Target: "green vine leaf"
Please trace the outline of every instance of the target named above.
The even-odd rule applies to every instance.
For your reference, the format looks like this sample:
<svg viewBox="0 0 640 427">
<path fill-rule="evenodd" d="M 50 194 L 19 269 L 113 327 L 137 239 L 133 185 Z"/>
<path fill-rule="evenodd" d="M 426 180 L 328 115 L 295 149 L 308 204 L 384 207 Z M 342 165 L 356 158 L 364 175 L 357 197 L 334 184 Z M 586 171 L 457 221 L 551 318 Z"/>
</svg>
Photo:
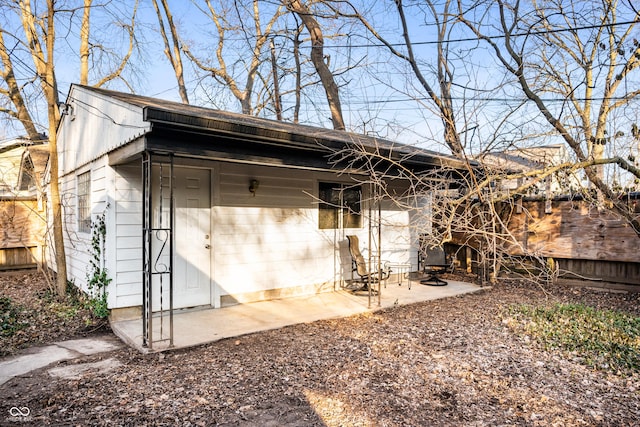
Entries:
<svg viewBox="0 0 640 427">
<path fill-rule="evenodd" d="M 108 277 L 107 270 L 103 266 L 104 257 L 103 252 L 104 244 L 106 236 L 106 226 L 105 222 L 106 212 L 102 212 L 91 224 L 91 240 L 90 245 L 91 249 L 90 270 L 87 274 L 87 280 L 89 292 L 89 303 L 95 316 L 99 318 L 106 318 L 109 314 L 107 299 L 108 294 L 106 290 L 112 279 Z"/>
</svg>

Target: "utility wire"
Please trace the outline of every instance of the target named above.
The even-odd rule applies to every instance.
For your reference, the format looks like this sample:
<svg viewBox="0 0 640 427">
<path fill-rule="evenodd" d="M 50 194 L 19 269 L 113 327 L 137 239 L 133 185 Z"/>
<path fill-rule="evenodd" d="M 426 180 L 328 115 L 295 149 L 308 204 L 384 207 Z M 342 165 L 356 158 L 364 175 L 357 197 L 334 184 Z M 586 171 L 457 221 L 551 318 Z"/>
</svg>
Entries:
<svg viewBox="0 0 640 427">
<path fill-rule="evenodd" d="M 532 31 L 503 35 L 487 36 L 488 39 L 503 39 L 507 37 L 522 37 L 536 35 L 541 35 L 568 32 L 572 32 L 591 29 L 610 28 L 618 26 L 629 25 L 640 23 L 640 18 L 628 21 L 611 23 L 606 23 L 587 25 L 568 28 L 548 29 L 536 31 Z M 341 48 L 339 49 L 350 48 L 388 47 L 386 46 L 401 47 L 407 45 L 403 42 L 386 44 L 380 43 L 346 44 L 325 44 L 323 48 L 328 49 Z M 439 41 L 416 41 L 411 43 L 412 46 L 437 44 L 444 43 L 458 43 L 474 41 L 479 41 L 479 37 L 469 37 L 465 38 L 450 39 Z M 279 37 L 288 38 L 288 36 L 283 34 L 274 34 L 273 37 Z M 312 47 L 305 44 L 300 47 Z"/>
</svg>

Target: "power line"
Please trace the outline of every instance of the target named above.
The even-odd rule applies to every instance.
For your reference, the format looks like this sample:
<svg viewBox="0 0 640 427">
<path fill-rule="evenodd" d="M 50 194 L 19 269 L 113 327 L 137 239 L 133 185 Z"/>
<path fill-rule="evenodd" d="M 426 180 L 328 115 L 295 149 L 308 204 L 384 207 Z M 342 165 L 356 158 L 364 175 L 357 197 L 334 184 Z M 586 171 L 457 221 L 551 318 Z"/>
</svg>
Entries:
<svg viewBox="0 0 640 427">
<path fill-rule="evenodd" d="M 430 101 L 431 97 L 408 97 L 404 98 L 388 98 L 377 100 L 355 100 L 352 98 L 344 105 L 361 105 L 376 104 L 399 103 L 426 101 Z M 453 97 L 441 97 L 444 99 L 459 101 L 480 102 L 524 102 L 531 101 L 527 98 L 520 98 L 516 97 L 510 98 L 504 97 L 500 98 L 496 97 Z M 592 101 L 618 101 L 622 100 L 633 99 L 627 97 L 621 96 L 619 97 L 602 97 L 580 98 L 562 99 L 564 98 L 541 98 L 541 101 L 549 103 L 575 101 L 585 102 Z M 290 101 L 284 100 L 285 103 L 291 103 Z"/>
<path fill-rule="evenodd" d="M 442 99 L 465 101 L 497 102 L 518 102 L 531 101 L 527 98 L 513 98 L 475 97 L 443 97 Z M 540 98 L 541 101 L 550 103 L 555 102 L 579 101 L 583 102 L 592 101 L 616 101 L 628 99 L 632 99 L 627 97 L 593 97 L 589 98 Z M 401 98 L 381 100 L 365 101 L 359 101 L 355 102 L 364 104 L 368 103 L 372 104 L 387 103 L 394 103 L 412 101 L 422 101 L 429 100 L 432 98 L 426 97 L 417 97 L 413 98 L 407 98 L 403 99 Z"/>
<path fill-rule="evenodd" d="M 619 26 L 636 24 L 640 22 L 640 18 L 634 20 L 621 22 L 596 24 L 567 28 L 550 29 L 503 35 L 505 34 L 485 37 L 492 40 L 503 39 L 507 37 L 523 37 L 527 36 L 551 34 L 565 32 L 586 30 L 590 29 L 609 28 Z M 351 44 L 337 45 L 325 44 L 323 48 L 358 48 L 381 47 L 401 47 L 407 45 L 403 42 L 389 44 L 379 43 Z M 443 43 L 458 43 L 474 41 L 479 41 L 479 37 L 469 37 L 465 38 L 450 39 L 439 41 L 419 41 L 413 42 L 410 44 L 414 46 L 421 45 L 429 45 Z M 277 34 L 273 37 L 288 37 L 285 35 L 281 35 Z M 301 47 L 311 47 L 307 45 L 301 45 Z"/>
</svg>

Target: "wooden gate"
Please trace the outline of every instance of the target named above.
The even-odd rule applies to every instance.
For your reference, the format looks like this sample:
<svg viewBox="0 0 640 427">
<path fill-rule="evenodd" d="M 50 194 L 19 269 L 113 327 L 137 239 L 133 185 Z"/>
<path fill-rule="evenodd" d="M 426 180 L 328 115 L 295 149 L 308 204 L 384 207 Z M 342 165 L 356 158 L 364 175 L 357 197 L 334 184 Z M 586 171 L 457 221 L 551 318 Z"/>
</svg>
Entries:
<svg viewBox="0 0 640 427">
<path fill-rule="evenodd" d="M 43 260 L 43 248 L 45 239 L 46 223 L 46 216 L 44 204 L 38 202 L 37 198 L 19 198 L 15 197 L 8 199 L 0 199 L 0 270 L 34 267 Z"/>
</svg>

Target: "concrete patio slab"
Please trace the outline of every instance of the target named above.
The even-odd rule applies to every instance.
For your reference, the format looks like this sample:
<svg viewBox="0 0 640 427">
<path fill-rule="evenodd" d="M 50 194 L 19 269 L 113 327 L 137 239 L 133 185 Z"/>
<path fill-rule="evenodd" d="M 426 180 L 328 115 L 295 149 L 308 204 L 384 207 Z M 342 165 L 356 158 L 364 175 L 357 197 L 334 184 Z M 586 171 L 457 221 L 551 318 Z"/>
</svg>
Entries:
<svg viewBox="0 0 640 427">
<path fill-rule="evenodd" d="M 476 292 L 484 288 L 469 283 L 452 281 L 446 286 L 427 286 L 413 280 L 410 290 L 406 281 L 400 286 L 393 282 L 382 288 L 381 296 L 355 295 L 343 290 L 300 297 L 241 304 L 217 309 L 195 310 L 175 313 L 173 317 L 173 347 L 168 342 L 159 340 L 169 336 L 169 315 L 153 317 L 154 344 L 151 349 L 143 345 L 142 319 L 114 321 L 111 325 L 113 332 L 126 343 L 144 353 L 189 347 L 256 332 L 279 328 L 290 325 L 326 319 L 345 317 L 392 307 Z"/>
<path fill-rule="evenodd" d="M 0 385 L 17 376 L 23 375 L 31 371 L 42 368 L 60 361 L 74 359 L 78 357 L 97 354 L 117 349 L 122 345 L 117 339 L 111 335 L 104 335 L 89 338 L 57 342 L 47 346 L 30 348 L 24 353 L 0 361 Z"/>
<path fill-rule="evenodd" d="M 74 364 L 66 366 L 62 366 L 50 369 L 47 372 L 53 377 L 69 379 L 80 379 L 83 374 L 90 371 L 103 374 L 122 366 L 122 362 L 121 362 L 115 358 L 110 358 L 96 362 Z"/>
<path fill-rule="evenodd" d="M 56 343 L 59 346 L 79 353 L 83 355 L 92 355 L 117 349 L 121 344 L 116 341 L 118 340 L 109 340 L 103 339 L 99 340 L 83 339 L 78 339 L 76 340 L 69 340 Z"/>
</svg>

